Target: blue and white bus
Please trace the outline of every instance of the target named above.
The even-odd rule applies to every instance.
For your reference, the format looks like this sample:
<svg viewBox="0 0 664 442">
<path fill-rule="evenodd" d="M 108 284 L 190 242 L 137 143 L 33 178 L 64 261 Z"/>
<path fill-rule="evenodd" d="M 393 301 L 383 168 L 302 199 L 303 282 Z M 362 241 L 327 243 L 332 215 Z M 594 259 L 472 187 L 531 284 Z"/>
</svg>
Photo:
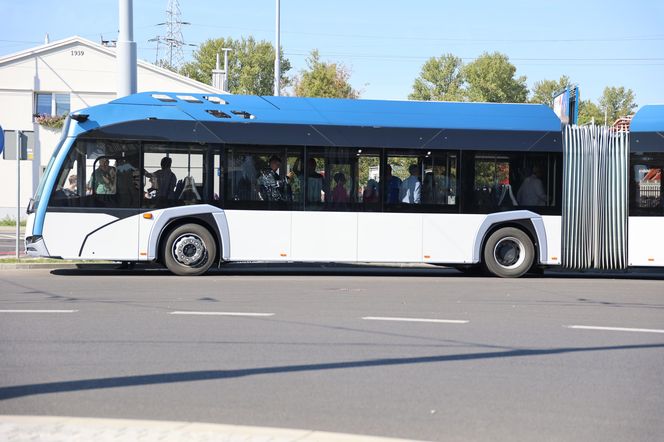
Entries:
<svg viewBox="0 0 664 442">
<path fill-rule="evenodd" d="M 539 267 L 566 264 L 574 268 L 603 267 L 602 236 L 594 232 L 606 224 L 604 207 L 594 209 L 597 224 L 589 224 L 582 209 L 590 207 L 585 182 L 575 178 L 584 165 L 584 143 L 578 155 L 563 148 L 580 134 L 562 131 L 560 119 L 544 105 L 387 101 L 161 93 L 135 94 L 71 114 L 29 209 L 26 244 L 27 254 L 67 259 L 160 262 L 177 275 L 197 275 L 228 261 L 363 262 L 432 263 L 467 269 L 479 266 L 499 277 L 517 277 Z M 661 170 L 664 166 L 663 107 L 645 107 L 632 121 L 638 147 L 627 164 L 620 163 L 617 179 L 625 181 L 624 203 L 630 206 L 608 222 L 623 225 L 625 243 L 617 244 L 620 260 L 611 258 L 608 267 L 625 268 L 631 265 L 662 266 L 664 258 Z M 589 186 L 601 192 L 602 169 L 596 168 Z M 633 218 L 637 232 L 630 231 Z"/>
</svg>

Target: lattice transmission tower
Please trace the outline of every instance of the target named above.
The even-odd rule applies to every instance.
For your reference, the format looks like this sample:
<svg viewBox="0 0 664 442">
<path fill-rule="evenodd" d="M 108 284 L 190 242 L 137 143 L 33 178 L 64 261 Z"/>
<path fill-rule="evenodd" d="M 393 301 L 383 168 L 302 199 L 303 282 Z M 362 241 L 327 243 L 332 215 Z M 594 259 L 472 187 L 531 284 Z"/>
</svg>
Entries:
<svg viewBox="0 0 664 442">
<path fill-rule="evenodd" d="M 183 46 L 196 46 L 196 45 L 185 43 L 182 32 L 182 26 L 192 24 L 182 20 L 181 12 L 178 0 L 169 0 L 167 6 L 166 13 L 167 21 L 162 23 L 158 23 L 157 26 L 166 26 L 166 36 L 158 36 L 148 41 L 157 43 L 155 62 L 159 65 L 159 50 L 160 44 L 166 46 L 166 56 L 164 60 L 171 68 L 178 69 L 184 62 Z"/>
</svg>

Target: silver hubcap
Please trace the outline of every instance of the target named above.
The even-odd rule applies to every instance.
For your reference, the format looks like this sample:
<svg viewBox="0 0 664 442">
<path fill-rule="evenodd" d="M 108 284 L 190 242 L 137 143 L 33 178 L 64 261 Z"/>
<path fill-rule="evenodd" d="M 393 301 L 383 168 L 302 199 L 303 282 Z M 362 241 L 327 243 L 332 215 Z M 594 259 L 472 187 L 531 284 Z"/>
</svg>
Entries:
<svg viewBox="0 0 664 442">
<path fill-rule="evenodd" d="M 493 252 L 496 263 L 500 266 L 506 269 L 513 269 L 519 267 L 524 262 L 526 257 L 525 248 L 522 242 L 518 239 L 514 237 L 505 237 L 498 241 L 495 246 Z"/>
<path fill-rule="evenodd" d="M 187 233 L 180 236 L 173 242 L 172 253 L 173 258 L 179 263 L 186 266 L 194 267 L 206 261 L 207 256 L 207 250 L 203 241 L 199 236 L 191 233 Z"/>
</svg>

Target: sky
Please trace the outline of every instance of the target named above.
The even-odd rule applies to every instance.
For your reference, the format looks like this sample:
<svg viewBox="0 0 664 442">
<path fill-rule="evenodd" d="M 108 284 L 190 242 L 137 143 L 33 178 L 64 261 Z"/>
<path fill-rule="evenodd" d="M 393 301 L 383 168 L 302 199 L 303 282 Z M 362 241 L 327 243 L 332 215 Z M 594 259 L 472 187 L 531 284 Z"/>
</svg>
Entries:
<svg viewBox="0 0 664 442">
<path fill-rule="evenodd" d="M 323 60 L 344 64 L 351 72 L 350 82 L 366 99 L 406 99 L 421 68 L 428 58 L 451 53 L 469 62 L 484 52 L 500 51 L 508 56 L 517 69 L 517 76 L 525 75 L 530 89 L 536 81 L 568 75 L 579 87 L 581 98 L 597 101 L 606 86 L 623 86 L 633 90 L 638 104 L 664 104 L 664 1 L 658 0 L 553 2 L 540 0 L 453 1 L 441 0 L 281 0 L 281 46 L 294 68 L 288 73 L 294 75 L 306 67 L 306 58 L 313 49 L 318 49 Z M 57 1 L 29 0 L 0 0 L 0 57 L 41 44 L 47 32 L 52 41 L 78 35 L 94 41 L 117 38 L 118 4 L 116 0 Z M 182 27 L 185 43 L 197 45 L 210 38 L 254 36 L 257 40 L 275 41 L 275 0 L 179 0 L 183 21 L 191 23 Z M 155 62 L 155 43 L 147 41 L 158 35 L 165 35 L 166 8 L 169 0 L 134 0 L 134 35 L 140 58 Z M 190 60 L 195 46 L 187 46 L 184 51 L 186 60 Z"/>
</svg>

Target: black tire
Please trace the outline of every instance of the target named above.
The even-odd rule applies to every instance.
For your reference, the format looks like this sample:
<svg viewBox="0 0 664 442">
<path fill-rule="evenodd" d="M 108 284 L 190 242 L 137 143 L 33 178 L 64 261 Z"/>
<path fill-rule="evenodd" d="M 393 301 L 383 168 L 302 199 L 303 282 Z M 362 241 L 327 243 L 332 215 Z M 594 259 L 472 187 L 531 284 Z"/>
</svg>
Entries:
<svg viewBox="0 0 664 442">
<path fill-rule="evenodd" d="M 535 257 L 535 248 L 530 238 L 526 233 L 519 229 L 511 227 L 506 227 L 498 230 L 491 234 L 485 244 L 483 252 L 483 264 L 486 270 L 493 275 L 505 278 L 514 278 L 522 276 L 532 267 Z"/>
<path fill-rule="evenodd" d="M 165 266 L 173 273 L 182 276 L 194 276 L 204 274 L 212 265 L 216 255 L 216 243 L 211 233 L 204 227 L 197 224 L 185 224 L 175 228 L 168 235 L 163 243 L 162 254 Z"/>
</svg>

